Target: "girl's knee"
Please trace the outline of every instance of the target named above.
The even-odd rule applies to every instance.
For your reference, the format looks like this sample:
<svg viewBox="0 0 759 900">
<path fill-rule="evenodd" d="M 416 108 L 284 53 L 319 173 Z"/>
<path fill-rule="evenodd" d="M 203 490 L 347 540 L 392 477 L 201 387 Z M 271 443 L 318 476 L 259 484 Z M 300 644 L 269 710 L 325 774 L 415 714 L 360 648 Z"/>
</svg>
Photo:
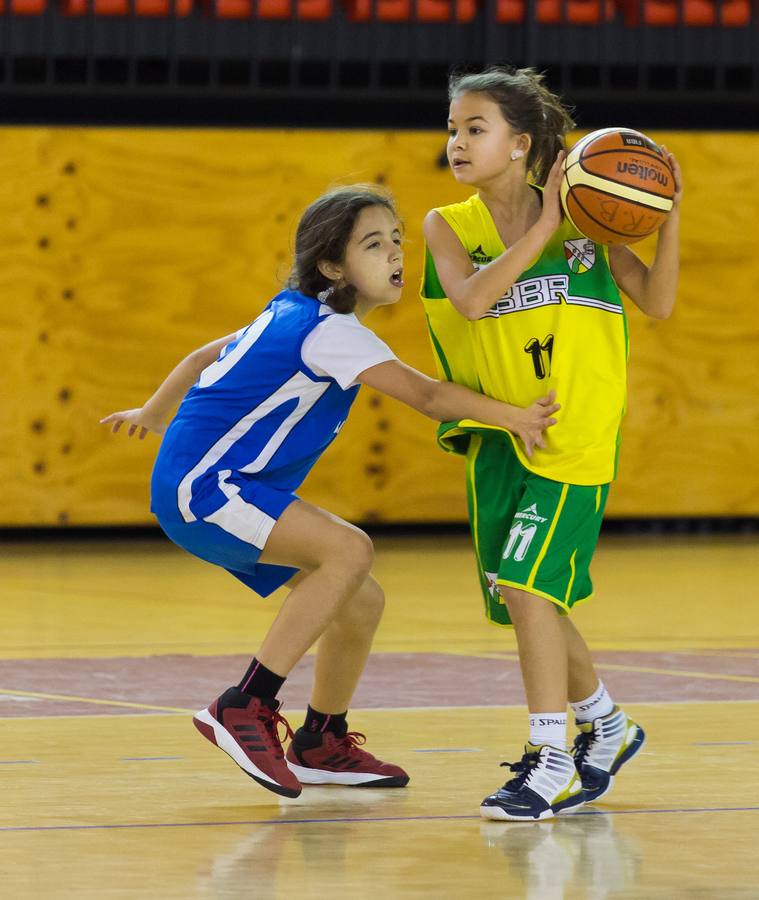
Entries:
<svg viewBox="0 0 759 900">
<path fill-rule="evenodd" d="M 360 529 L 353 527 L 343 527 L 338 535 L 334 538 L 322 564 L 330 564 L 339 568 L 349 575 L 356 591 L 360 588 L 369 576 L 374 560 L 374 548 L 370 538 Z"/>
<path fill-rule="evenodd" d="M 342 626 L 361 630 L 370 629 L 374 631 L 382 617 L 385 605 L 385 597 L 383 589 L 373 578 L 368 577 L 358 591 L 350 597 L 341 609 L 338 618 Z"/>
<path fill-rule="evenodd" d="M 374 562 L 374 548 L 371 540 L 366 533 L 357 528 L 349 530 L 346 535 L 346 539 L 343 550 L 349 560 L 354 564 L 355 568 L 361 570 L 364 574 L 364 578 L 368 577 L 370 571 Z"/>
<path fill-rule="evenodd" d="M 383 614 L 385 606 L 385 596 L 384 591 L 377 581 L 370 576 L 366 581 L 358 595 L 360 605 L 365 615 L 370 619 L 378 622 L 381 618 Z"/>
<path fill-rule="evenodd" d="M 499 591 L 507 607 L 512 624 L 517 627 L 522 624 L 542 617 L 549 614 L 553 615 L 556 611 L 553 604 L 544 598 L 521 590 L 506 586 L 499 586 Z"/>
</svg>

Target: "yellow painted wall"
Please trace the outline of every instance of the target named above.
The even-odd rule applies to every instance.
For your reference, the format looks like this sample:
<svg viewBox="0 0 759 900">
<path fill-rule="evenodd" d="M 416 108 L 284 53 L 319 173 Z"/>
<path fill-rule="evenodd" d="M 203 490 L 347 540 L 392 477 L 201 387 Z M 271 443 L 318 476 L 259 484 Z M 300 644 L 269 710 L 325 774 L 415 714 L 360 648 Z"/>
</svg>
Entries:
<svg viewBox="0 0 759 900">
<path fill-rule="evenodd" d="M 406 292 L 399 306 L 378 312 L 370 323 L 408 364 L 433 372 L 417 290 L 422 252 L 420 222 L 427 209 L 467 195 L 436 162 L 444 146 L 444 133 L 0 128 L 0 351 L 5 364 L 0 439 L 1 525 L 148 523 L 148 476 L 158 440 L 129 441 L 100 429 L 96 420 L 106 412 L 140 404 L 185 352 L 250 322 L 286 277 L 294 227 L 302 207 L 332 184 L 379 179 L 395 192 L 407 226 Z M 677 312 L 668 322 L 651 322 L 631 310 L 631 384 L 619 479 L 608 506 L 611 516 L 759 514 L 759 323 L 758 186 L 759 134 L 653 133 L 678 154 L 685 172 L 682 284 Z M 435 449 L 433 422 L 365 389 L 341 435 L 306 483 L 302 496 L 350 519 L 368 521 L 452 521 L 465 519 L 462 463 Z"/>
</svg>

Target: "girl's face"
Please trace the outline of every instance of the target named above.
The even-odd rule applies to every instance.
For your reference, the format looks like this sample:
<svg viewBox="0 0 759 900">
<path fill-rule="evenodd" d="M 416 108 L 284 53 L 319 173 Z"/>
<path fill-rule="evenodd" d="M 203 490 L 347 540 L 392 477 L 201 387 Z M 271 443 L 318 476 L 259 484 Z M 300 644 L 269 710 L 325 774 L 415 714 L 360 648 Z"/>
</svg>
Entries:
<svg viewBox="0 0 759 900">
<path fill-rule="evenodd" d="M 447 157 L 455 178 L 459 183 L 478 185 L 486 183 L 510 170 L 524 177 L 525 162 L 530 139 L 527 135 L 515 133 L 504 117 L 498 104 L 481 92 L 470 92 L 458 96 L 450 104 L 448 125 L 449 137 L 447 148 Z M 515 149 L 522 152 L 515 162 L 510 156 Z"/>
<path fill-rule="evenodd" d="M 363 208 L 358 216 L 346 248 L 343 260 L 335 269 L 339 279 L 353 285 L 357 290 L 357 314 L 363 314 L 376 306 L 392 304 L 399 300 L 403 283 L 403 252 L 401 248 L 401 234 L 398 221 L 386 207 L 378 205 Z"/>
</svg>

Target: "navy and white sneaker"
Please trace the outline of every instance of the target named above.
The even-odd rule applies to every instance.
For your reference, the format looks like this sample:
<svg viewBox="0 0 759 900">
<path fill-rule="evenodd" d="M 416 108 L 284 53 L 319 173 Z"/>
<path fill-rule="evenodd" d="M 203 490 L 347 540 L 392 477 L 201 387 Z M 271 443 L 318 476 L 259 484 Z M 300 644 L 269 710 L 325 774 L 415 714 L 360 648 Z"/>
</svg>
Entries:
<svg viewBox="0 0 759 900">
<path fill-rule="evenodd" d="M 587 723 L 576 722 L 580 732 L 575 739 L 572 752 L 577 770 L 581 778 L 587 802 L 599 800 L 613 788 L 614 777 L 623 764 L 629 761 L 638 753 L 645 743 L 645 734 L 642 728 L 630 719 L 623 710 L 615 706 L 611 713 Z"/>
<path fill-rule="evenodd" d="M 581 781 L 575 766 L 575 761 L 569 753 L 549 745 L 535 746 L 529 743 L 525 747 L 525 753 L 519 763 L 502 763 L 517 775 L 497 791 L 483 800 L 480 811 L 483 818 L 494 820 L 533 821 L 551 818 L 555 815 L 575 810 L 582 806 L 585 800 Z"/>
</svg>

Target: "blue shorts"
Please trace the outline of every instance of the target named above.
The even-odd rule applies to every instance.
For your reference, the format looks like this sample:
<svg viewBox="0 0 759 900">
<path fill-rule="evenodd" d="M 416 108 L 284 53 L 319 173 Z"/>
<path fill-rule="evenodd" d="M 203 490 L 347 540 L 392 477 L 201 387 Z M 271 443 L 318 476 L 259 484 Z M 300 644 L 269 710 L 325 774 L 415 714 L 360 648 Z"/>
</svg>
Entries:
<svg viewBox="0 0 759 900">
<path fill-rule="evenodd" d="M 152 508 L 165 534 L 176 544 L 197 557 L 224 568 L 262 597 L 266 597 L 293 577 L 299 569 L 257 562 L 275 523 L 285 509 L 298 498 L 293 493 L 276 489 L 254 481 L 248 482 L 218 510 L 205 518 L 187 522 L 176 518 L 176 489 L 163 489 L 153 481 Z"/>
</svg>

